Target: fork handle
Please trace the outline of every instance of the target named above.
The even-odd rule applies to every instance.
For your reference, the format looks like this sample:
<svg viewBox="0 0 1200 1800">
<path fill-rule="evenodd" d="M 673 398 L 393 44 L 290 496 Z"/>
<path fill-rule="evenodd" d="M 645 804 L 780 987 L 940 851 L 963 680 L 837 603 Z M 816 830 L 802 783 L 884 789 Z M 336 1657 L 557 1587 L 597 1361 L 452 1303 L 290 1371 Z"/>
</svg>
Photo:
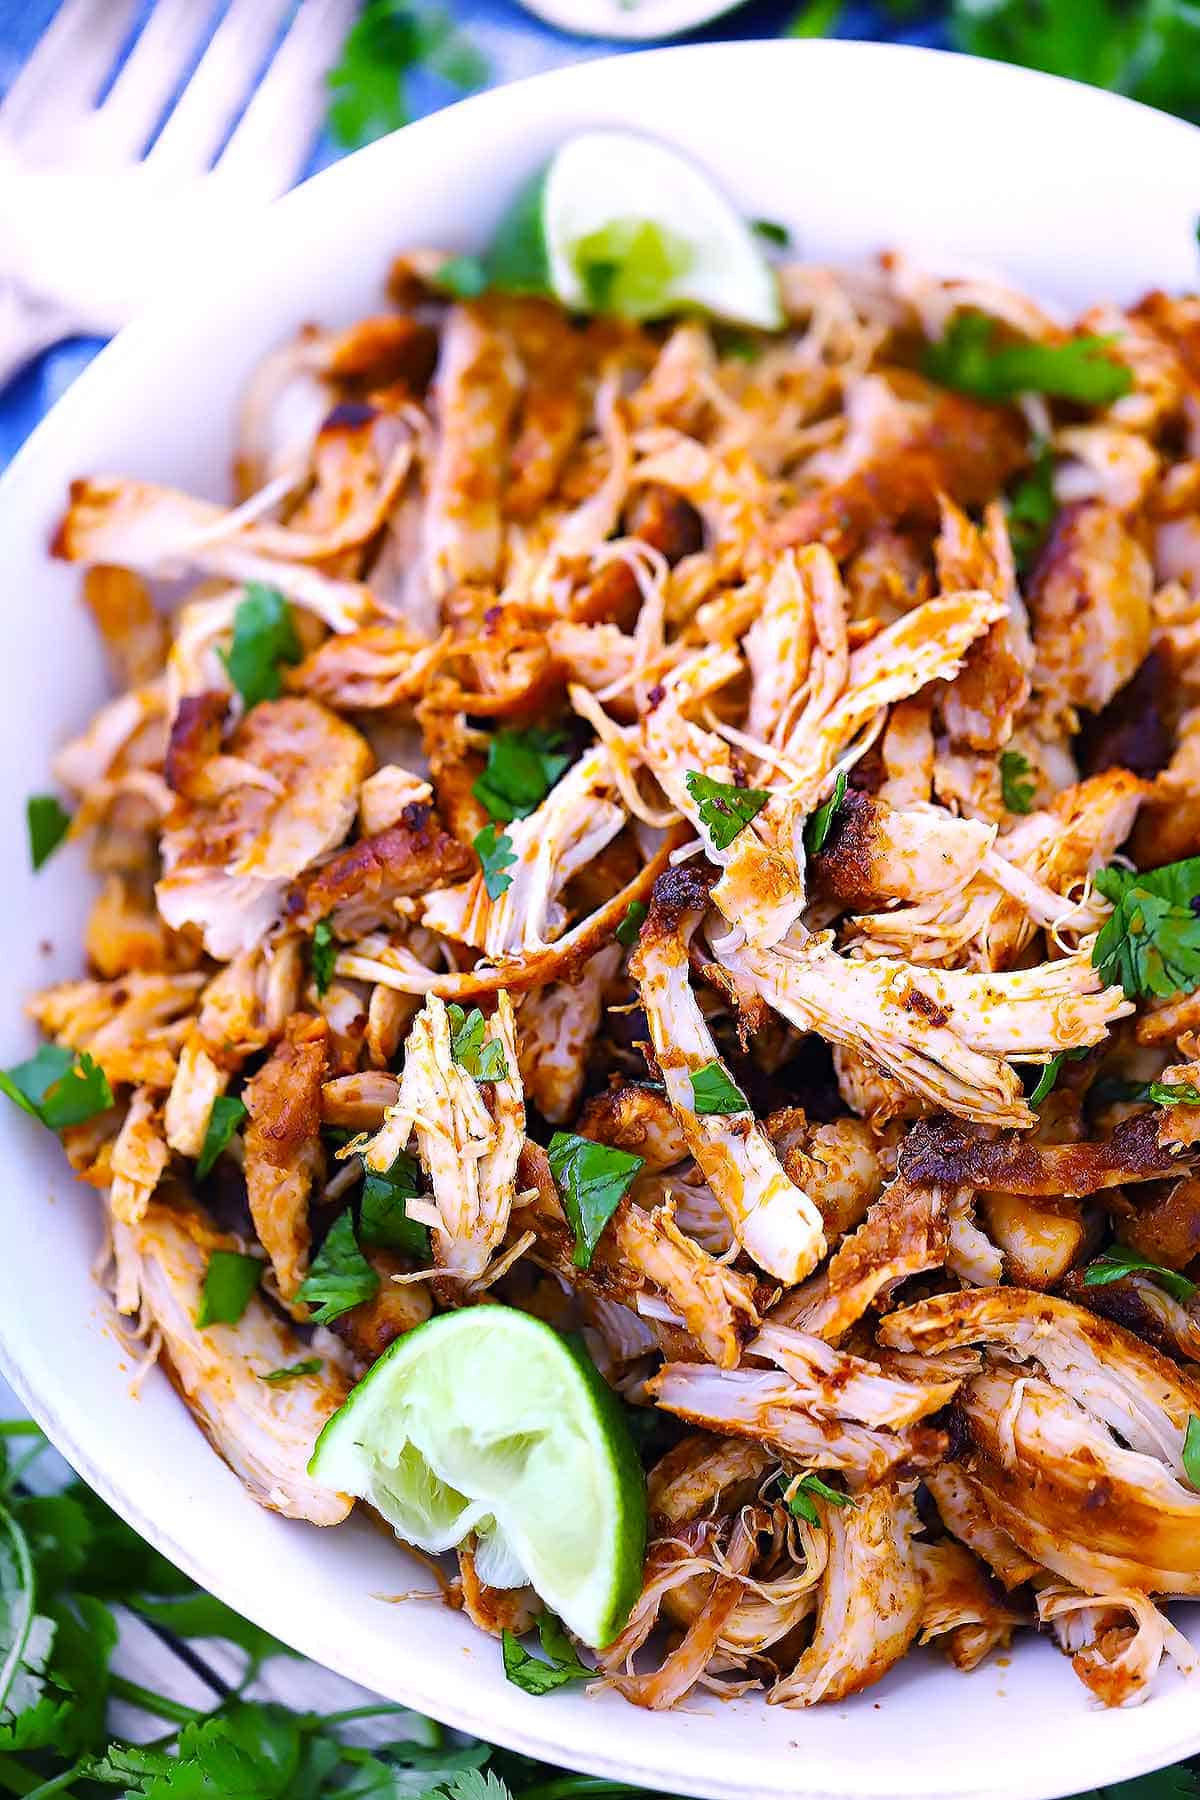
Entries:
<svg viewBox="0 0 1200 1800">
<path fill-rule="evenodd" d="M 78 330 L 78 322 L 62 307 L 30 297 L 11 282 L 0 288 L 0 391 L 40 352 Z"/>
</svg>

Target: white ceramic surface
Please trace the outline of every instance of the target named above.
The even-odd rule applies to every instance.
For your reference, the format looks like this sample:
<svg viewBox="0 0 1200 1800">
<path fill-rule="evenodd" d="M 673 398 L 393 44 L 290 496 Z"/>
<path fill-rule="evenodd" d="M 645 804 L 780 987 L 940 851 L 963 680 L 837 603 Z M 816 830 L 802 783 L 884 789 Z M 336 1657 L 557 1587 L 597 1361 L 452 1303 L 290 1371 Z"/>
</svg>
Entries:
<svg viewBox="0 0 1200 1800">
<path fill-rule="evenodd" d="M 644 42 L 665 40 L 692 30 L 736 8 L 744 0 L 521 0 L 526 9 L 560 29 L 578 36 Z"/>
<path fill-rule="evenodd" d="M 23 797 L 46 786 L 51 748 L 85 721 L 106 690 L 102 659 L 77 597 L 78 573 L 48 560 L 45 549 L 72 475 L 115 470 L 224 495 L 234 395 L 259 355 L 304 320 L 347 321 L 376 304 L 389 253 L 407 244 L 478 248 L 510 193 L 573 128 L 607 123 L 650 127 L 711 166 L 748 214 L 787 221 L 807 255 L 845 256 L 896 243 L 930 259 L 987 262 L 1067 305 L 1195 283 L 1200 131 L 1099 93 L 1008 68 L 918 51 L 844 43 L 769 42 L 685 48 L 575 67 L 467 101 L 345 161 L 278 205 L 243 245 L 181 285 L 91 367 L 41 428 L 0 487 L 6 595 L 0 745 L 6 878 L 0 893 L 0 1062 L 33 1047 L 19 1007 L 31 986 L 77 973 L 89 884 L 79 852 L 63 852 L 36 879 L 26 872 Z M 1100 1714 L 1050 1644 L 1029 1642 L 967 1678 L 919 1654 L 857 1701 L 804 1713 L 765 1708 L 757 1697 L 655 1715 L 569 1690 L 535 1700 L 503 1682 L 497 1646 L 434 1602 L 387 1606 L 377 1597 L 428 1584 L 426 1575 L 366 1525 L 321 1532 L 259 1511 L 214 1456 L 159 1374 L 130 1397 L 130 1369 L 88 1271 L 99 1238 L 95 1197 L 72 1180 L 53 1140 L 12 1108 L 0 1107 L 5 1219 L 0 1256 L 0 1358 L 12 1383 L 72 1463 L 138 1528 L 208 1588 L 304 1652 L 388 1695 L 531 1754 L 681 1794 L 817 1800 L 1051 1800 L 1160 1766 L 1200 1747 L 1196 1695 L 1166 1673 L 1142 1709 Z M 1200 1612 L 1183 1608 L 1180 1621 L 1200 1642 Z"/>
</svg>

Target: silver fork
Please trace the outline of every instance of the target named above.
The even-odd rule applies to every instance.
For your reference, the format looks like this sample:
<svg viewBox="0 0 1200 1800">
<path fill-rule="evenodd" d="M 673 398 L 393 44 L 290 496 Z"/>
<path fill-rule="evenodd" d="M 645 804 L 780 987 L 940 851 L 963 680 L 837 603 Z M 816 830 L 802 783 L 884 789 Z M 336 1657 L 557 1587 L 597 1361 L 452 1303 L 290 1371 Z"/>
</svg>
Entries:
<svg viewBox="0 0 1200 1800">
<path fill-rule="evenodd" d="M 122 325 L 161 277 L 197 260 L 220 227 L 284 192 L 299 174 L 324 114 L 326 76 L 358 7 L 351 0 L 229 0 L 191 77 L 180 90 L 186 68 L 213 22 L 213 0 L 157 0 L 109 92 L 96 104 L 131 25 L 136 0 L 64 0 L 0 105 L 0 386 L 46 345 L 79 332 L 106 335 Z"/>
</svg>

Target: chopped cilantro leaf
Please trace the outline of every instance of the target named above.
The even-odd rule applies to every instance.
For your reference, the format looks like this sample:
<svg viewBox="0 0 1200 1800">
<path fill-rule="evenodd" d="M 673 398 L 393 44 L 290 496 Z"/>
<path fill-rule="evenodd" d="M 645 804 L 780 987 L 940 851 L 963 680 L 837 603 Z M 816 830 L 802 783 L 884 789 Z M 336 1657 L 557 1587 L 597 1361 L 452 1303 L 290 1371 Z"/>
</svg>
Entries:
<svg viewBox="0 0 1200 1800">
<path fill-rule="evenodd" d="M 215 1324 L 235 1324 L 239 1322 L 262 1278 L 266 1265 L 258 1258 L 227 1250 L 214 1250 L 211 1255 L 205 1277 L 200 1307 L 195 1322 L 200 1329 Z"/>
<path fill-rule="evenodd" d="M 1021 751 L 1005 750 L 1000 754 L 999 765 L 1003 803 L 1010 813 L 1025 815 L 1032 811 L 1036 785 L 1034 781 L 1022 779 L 1031 771 L 1029 761 Z"/>
<path fill-rule="evenodd" d="M 1004 339 L 995 321 L 970 311 L 956 314 L 942 340 L 929 346 L 924 357 L 924 372 L 936 382 L 987 401 L 1002 402 L 1028 391 L 1071 400 L 1083 405 L 1102 407 L 1129 392 L 1134 383 L 1130 370 L 1110 353 L 1115 338 L 1082 335 L 1054 345 Z"/>
<path fill-rule="evenodd" d="M 323 1367 L 323 1358 L 315 1357 L 296 1362 L 290 1365 L 279 1367 L 259 1377 L 264 1382 L 277 1385 L 289 1384 L 297 1379 L 318 1373 Z"/>
<path fill-rule="evenodd" d="M 1098 934 L 1092 949 L 1092 962 L 1107 983 L 1120 982 L 1129 999 L 1152 995 L 1165 998 L 1200 987 L 1200 919 L 1192 903 L 1200 893 L 1200 858 L 1191 858 L 1150 871 L 1134 872 L 1113 865 L 1096 873 L 1095 888 L 1112 903 L 1115 909 Z"/>
<path fill-rule="evenodd" d="M 638 939 L 642 925 L 647 915 L 647 906 L 637 900 L 629 902 L 623 917 L 616 928 L 615 934 L 617 941 L 627 948 L 631 947 Z"/>
<path fill-rule="evenodd" d="M 512 884 L 512 876 L 504 872 L 518 860 L 513 852 L 511 839 L 505 832 L 497 836 L 495 823 L 489 823 L 474 838 L 473 847 L 480 859 L 485 887 L 490 900 L 499 900 Z"/>
<path fill-rule="evenodd" d="M 347 1209 L 335 1221 L 315 1257 L 308 1275 L 298 1290 L 297 1297 L 315 1307 L 313 1318 L 316 1323 L 327 1324 L 358 1305 L 374 1297 L 380 1286 L 380 1276 L 363 1255 L 356 1240 L 351 1212 Z"/>
<path fill-rule="evenodd" d="M 714 1060 L 689 1075 L 695 1113 L 700 1115 L 745 1113 L 751 1110 L 745 1096 L 731 1079 L 719 1061 Z"/>
<path fill-rule="evenodd" d="M 1114 1245 L 1100 1255 L 1084 1272 L 1084 1284 L 1090 1286 L 1108 1285 L 1136 1272 L 1150 1274 L 1158 1284 L 1181 1304 L 1187 1304 L 1197 1291 L 1197 1284 L 1177 1271 L 1165 1268 L 1126 1246 Z"/>
<path fill-rule="evenodd" d="M 1182 1452 L 1182 1460 L 1187 1478 L 1194 1488 L 1200 1489 L 1200 1418 L 1190 1414 Z"/>
<path fill-rule="evenodd" d="M 228 1145 L 241 1122 L 247 1116 L 247 1108 L 240 1098 L 222 1095 L 214 1099 L 195 1173 L 201 1180 L 210 1172 L 218 1157 Z"/>
<path fill-rule="evenodd" d="M 262 701 L 278 698 L 282 690 L 282 666 L 301 661 L 302 651 L 289 606 L 280 590 L 255 582 L 245 585 L 245 596 L 236 607 L 232 641 L 228 652 L 222 652 L 222 658 L 230 678 L 241 695 L 247 711 Z"/>
<path fill-rule="evenodd" d="M 550 1614 L 541 1614 L 537 1621 L 539 1640 L 549 1661 L 542 1661 L 526 1650 L 510 1630 L 505 1629 L 502 1638 L 502 1659 L 506 1678 L 528 1694 L 540 1696 L 553 1691 L 571 1681 L 595 1679 L 596 1671 L 581 1663 L 560 1623 Z"/>
<path fill-rule="evenodd" d="M 73 817 L 65 810 L 55 795 L 41 794 L 30 796 L 26 803 L 26 812 L 31 866 L 35 872 L 40 869 L 67 835 Z"/>
<path fill-rule="evenodd" d="M 1056 515 L 1057 505 L 1054 487 L 1054 457 L 1051 445 L 1045 440 L 1037 440 L 1032 466 L 1012 490 L 1008 502 L 1007 522 L 1010 541 L 1018 569 L 1023 573 L 1028 570 L 1041 547 Z"/>
<path fill-rule="evenodd" d="M 805 848 L 809 855 L 815 856 L 822 850 L 827 840 L 835 816 L 843 801 L 847 786 L 845 770 L 839 770 L 830 796 L 822 805 L 815 809 L 806 822 L 804 830 Z"/>
<path fill-rule="evenodd" d="M 1149 1084 L 1148 1097 L 1153 1103 L 1161 1106 L 1172 1107 L 1176 1105 L 1200 1105 L 1200 1090 L 1192 1083 L 1179 1083 L 1169 1084 L 1156 1081 Z"/>
<path fill-rule="evenodd" d="M 485 1037 L 486 1023 L 481 1010 L 476 1007 L 468 1013 L 457 1003 L 449 1003 L 447 1010 L 451 1032 L 451 1052 L 453 1061 L 479 1082 L 494 1082 L 506 1079 L 509 1071 L 502 1044 L 497 1039 Z"/>
<path fill-rule="evenodd" d="M 811 1471 L 802 1476 L 785 1498 L 789 1511 L 814 1526 L 821 1524 L 820 1514 L 815 1503 L 816 1499 L 841 1508 L 854 1506 L 855 1502 L 852 1497 L 826 1483 Z"/>
<path fill-rule="evenodd" d="M 764 218 L 760 218 L 750 221 L 752 231 L 767 243 L 779 248 L 789 248 L 791 241 L 791 236 L 787 227 L 776 221 Z"/>
<path fill-rule="evenodd" d="M 399 1252 L 427 1265 L 431 1255 L 429 1227 L 407 1216 L 406 1202 L 420 1193 L 419 1165 L 412 1155 L 401 1152 L 386 1172 L 367 1171 L 360 1202 L 359 1235 L 364 1244 Z"/>
<path fill-rule="evenodd" d="M 767 803 L 770 794 L 765 790 L 746 788 L 720 782 L 698 771 L 689 771 L 684 779 L 687 791 L 696 803 L 701 821 L 707 829 L 714 848 L 721 850 L 726 849 Z"/>
<path fill-rule="evenodd" d="M 496 822 L 505 824 L 516 818 L 526 817 L 537 808 L 571 763 L 571 757 L 562 731 L 532 728 L 524 731 L 501 730 L 490 739 L 486 769 L 473 783 L 472 792 Z"/>
<path fill-rule="evenodd" d="M 315 925 L 311 943 L 310 960 L 313 979 L 318 993 L 321 997 L 326 993 L 333 978 L 338 951 L 329 919 L 324 917 Z"/>
<path fill-rule="evenodd" d="M 51 1130 L 57 1132 L 85 1122 L 113 1105 L 111 1088 L 103 1070 L 86 1051 L 77 1052 L 60 1045 L 42 1045 L 33 1058 L 0 1072 L 0 1092 Z"/>
<path fill-rule="evenodd" d="M 369 0 L 344 41 L 340 59 L 327 77 L 333 96 L 327 120 L 332 137 L 348 149 L 373 140 L 406 124 L 411 116 L 405 79 L 412 71 L 424 66 L 451 86 L 464 91 L 484 85 L 490 75 L 487 60 L 456 27 L 450 14 L 437 5 L 418 10 L 404 0 Z"/>
<path fill-rule="evenodd" d="M 1050 1058 L 1044 1066 L 1033 1090 L 1029 1095 L 1029 1105 L 1037 1107 L 1055 1087 L 1064 1059 L 1065 1053 L 1060 1053 Z"/>
<path fill-rule="evenodd" d="M 835 35 L 844 7 L 844 0 L 808 0 L 784 27 L 785 35 L 798 38 L 819 38 Z"/>
<path fill-rule="evenodd" d="M 645 1162 L 641 1157 L 594 1142 L 577 1134 L 555 1131 L 548 1148 L 549 1163 L 575 1236 L 574 1266 L 583 1269 L 589 1268 L 594 1251 L 605 1226 Z"/>
</svg>

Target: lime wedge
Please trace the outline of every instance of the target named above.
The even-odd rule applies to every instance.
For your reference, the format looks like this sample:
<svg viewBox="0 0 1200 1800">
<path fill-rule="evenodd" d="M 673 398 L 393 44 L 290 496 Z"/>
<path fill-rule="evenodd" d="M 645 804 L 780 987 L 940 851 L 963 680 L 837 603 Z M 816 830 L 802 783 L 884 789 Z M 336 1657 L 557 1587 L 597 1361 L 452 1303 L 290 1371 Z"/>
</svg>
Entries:
<svg viewBox="0 0 1200 1800">
<path fill-rule="evenodd" d="M 521 193 L 501 222 L 486 261 L 488 277 L 495 287 L 517 293 L 549 293 L 572 311 L 606 313 L 634 319 L 656 318 L 691 306 L 738 324 L 773 330 L 784 324 L 777 279 L 751 228 L 707 175 L 678 152 L 649 138 L 621 130 L 594 130 L 569 139 L 540 174 Z"/>
<path fill-rule="evenodd" d="M 400 1538 L 430 1553 L 441 1553 L 476 1532 L 480 1576 L 495 1587 L 531 1583 L 543 1601 L 584 1643 L 600 1648 L 618 1635 L 640 1590 L 647 1517 L 643 1474 L 618 1402 L 584 1353 L 535 1318 L 505 1306 L 484 1304 L 436 1317 L 395 1342 L 325 1425 L 308 1466 L 314 1480 L 365 1499 L 385 1517 Z"/>
</svg>

